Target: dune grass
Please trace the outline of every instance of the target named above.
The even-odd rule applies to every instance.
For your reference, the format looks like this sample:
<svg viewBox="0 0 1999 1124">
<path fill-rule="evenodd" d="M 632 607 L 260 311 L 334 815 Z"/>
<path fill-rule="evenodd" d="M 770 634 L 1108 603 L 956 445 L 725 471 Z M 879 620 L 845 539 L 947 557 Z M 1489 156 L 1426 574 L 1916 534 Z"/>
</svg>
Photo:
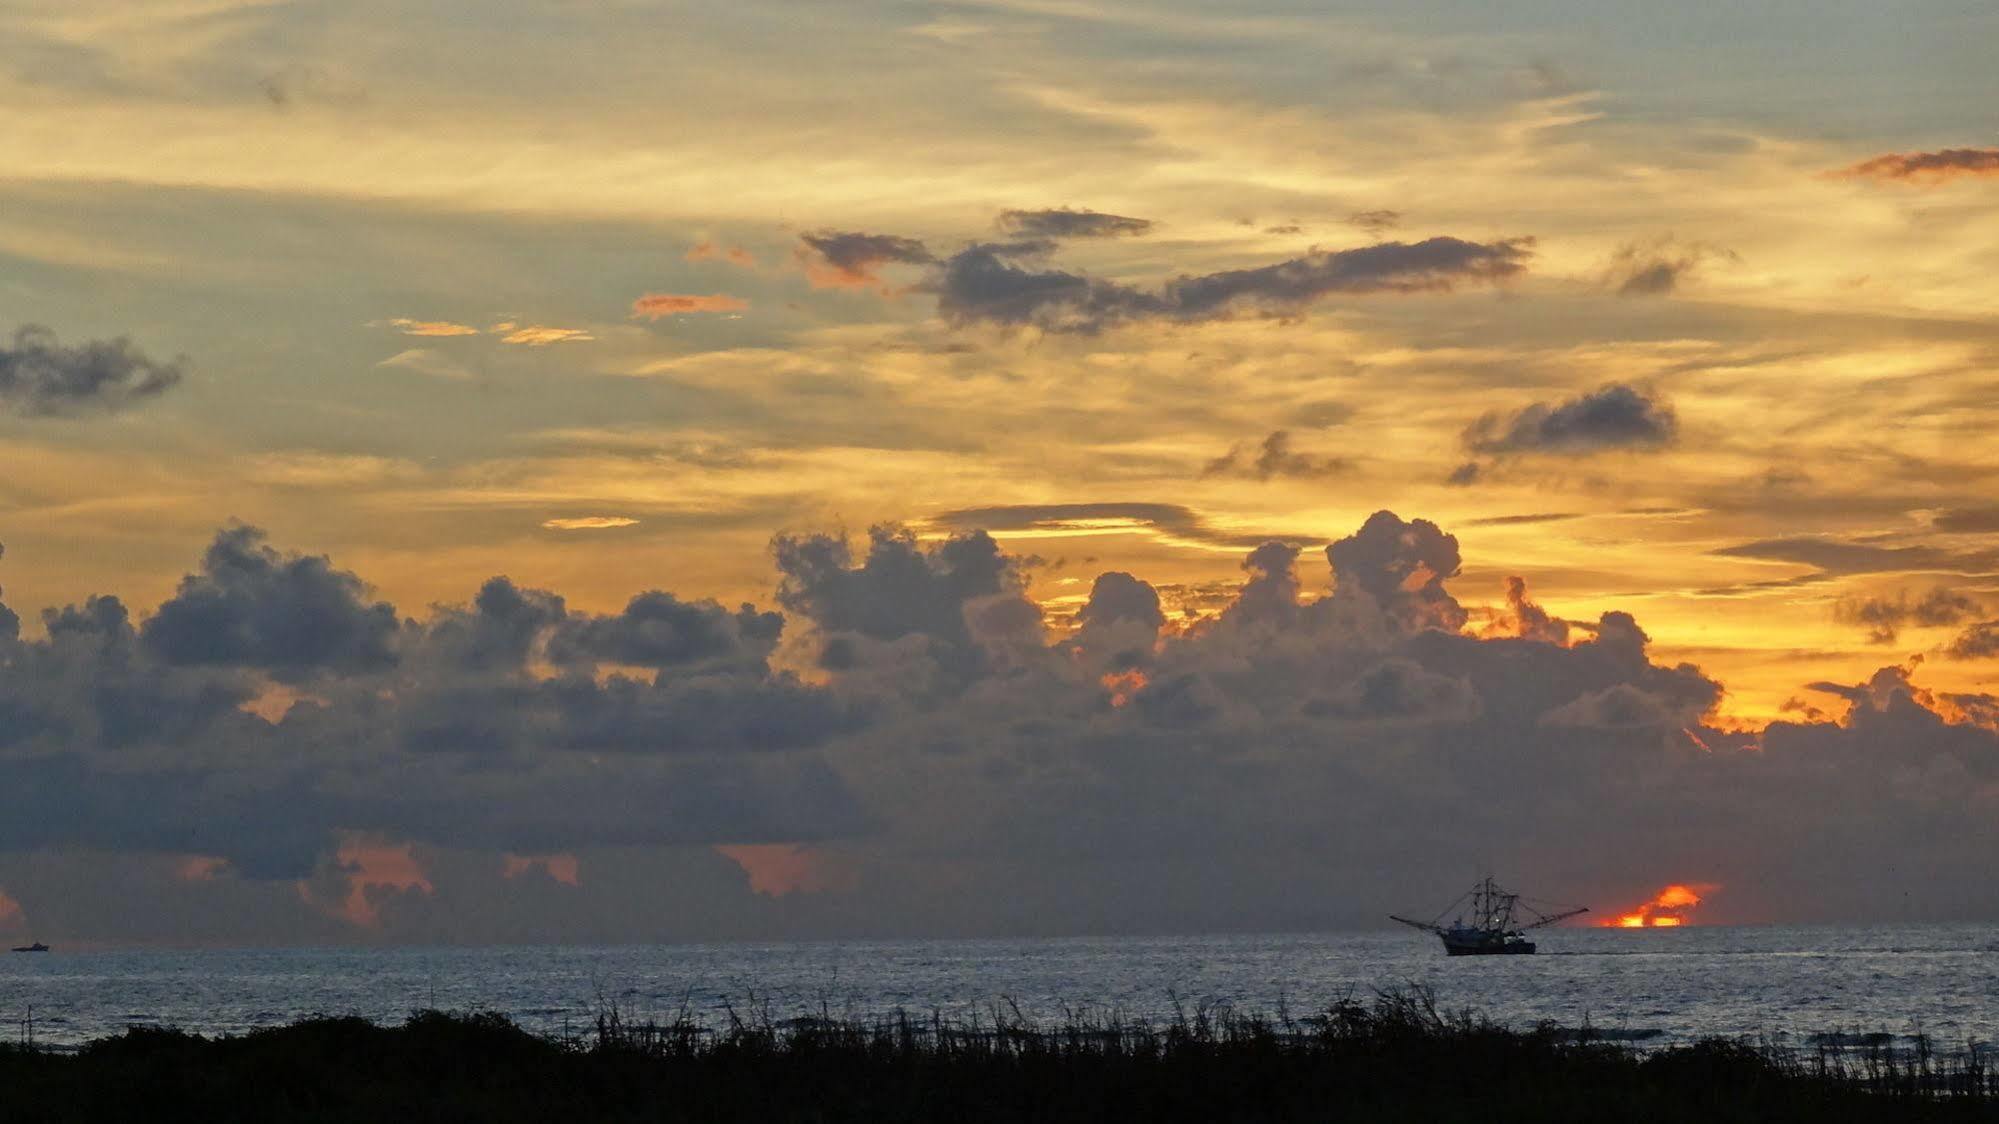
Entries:
<svg viewBox="0 0 1999 1124">
<path fill-rule="evenodd" d="M 353 1017 L 311 1018 L 288 1026 L 218 1039 L 137 1027 L 68 1053 L 10 1047 L 0 1051 L 0 1115 L 22 1121 L 868 1121 L 1586 1121 L 1999 1120 L 1999 1086 L 1977 1049 L 1948 1054 L 1871 1044 L 1792 1051 L 1721 1039 L 1645 1052 L 1557 1028 L 1508 1029 L 1470 1012 L 1439 1010 L 1429 992 L 1413 989 L 1338 1003 L 1313 1018 L 1249 1015 L 1202 1006 L 1161 1025 L 1077 1013 L 1058 1025 L 1040 1025 L 1003 1006 L 975 1019 L 775 1017 L 765 1008 L 710 1028 L 691 1017 L 638 1021 L 608 1006 L 585 1032 L 553 1038 L 531 1034 L 501 1015 L 423 1011 L 392 1027 Z"/>
</svg>

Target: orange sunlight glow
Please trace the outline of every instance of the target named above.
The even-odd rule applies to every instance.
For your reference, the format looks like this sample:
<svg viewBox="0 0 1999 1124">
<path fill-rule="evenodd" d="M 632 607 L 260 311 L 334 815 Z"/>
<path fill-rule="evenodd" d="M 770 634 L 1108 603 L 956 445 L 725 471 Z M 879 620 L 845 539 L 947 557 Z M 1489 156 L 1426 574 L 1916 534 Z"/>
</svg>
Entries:
<svg viewBox="0 0 1999 1124">
<path fill-rule="evenodd" d="M 1133 698 L 1147 686 L 1148 681 L 1142 670 L 1134 668 L 1123 672 L 1106 674 L 1100 680 L 1101 686 L 1108 692 L 1110 704 L 1114 708 L 1122 708 L 1131 702 Z"/>
<path fill-rule="evenodd" d="M 732 844 L 715 846 L 714 850 L 740 867 L 747 876 L 753 893 L 774 898 L 794 893 L 812 894 L 826 891 L 852 889 L 857 883 L 854 872 L 823 852 L 798 844 Z"/>
<path fill-rule="evenodd" d="M 391 894 L 413 890 L 428 894 L 435 892 L 428 874 L 413 853 L 413 846 L 357 837 L 342 842 L 335 859 L 347 873 L 348 893 L 337 913 L 357 926 L 374 927 L 379 924 L 379 904 Z"/>
<path fill-rule="evenodd" d="M 569 853 L 557 853 L 541 855 L 529 855 L 508 853 L 503 856 L 503 878 L 512 879 L 537 870 L 557 882 L 572 886 L 580 886 L 580 865 L 576 856 Z"/>
<path fill-rule="evenodd" d="M 1650 900 L 1630 911 L 1619 913 L 1601 923 L 1603 927 L 1639 928 L 1680 927 L 1689 923 L 1688 914 L 1702 903 L 1703 897 L 1721 889 L 1719 884 L 1698 883 L 1694 884 L 1671 884 L 1663 888 Z"/>
<path fill-rule="evenodd" d="M 226 858 L 208 855 L 193 854 L 180 857 L 175 866 L 175 877 L 181 881 L 190 882 L 208 881 L 219 877 L 230 865 Z"/>
</svg>

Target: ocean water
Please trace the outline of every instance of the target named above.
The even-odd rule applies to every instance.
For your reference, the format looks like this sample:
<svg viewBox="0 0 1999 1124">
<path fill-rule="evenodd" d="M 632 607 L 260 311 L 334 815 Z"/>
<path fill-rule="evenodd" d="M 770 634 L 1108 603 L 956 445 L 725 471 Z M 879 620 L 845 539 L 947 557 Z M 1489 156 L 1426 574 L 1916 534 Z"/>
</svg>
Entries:
<svg viewBox="0 0 1999 1124">
<path fill-rule="evenodd" d="M 1240 1010 L 1310 1014 L 1343 996 L 1414 983 L 1433 987 L 1441 1005 L 1471 1007 L 1516 1024 L 1588 1025 L 1648 1046 L 1713 1034 L 1755 1036 L 1800 1046 L 1824 1034 L 1927 1034 L 1940 1049 L 1999 1039 L 1999 926 L 1696 928 L 1650 930 L 1562 929 L 1540 932 L 1541 954 L 1532 957 L 1446 958 L 1436 940 L 1415 932 L 1243 936 L 894 941 L 662 946 L 130 951 L 0 955 L 0 1034 L 18 1040 L 31 1020 L 38 1043 L 71 1044 L 141 1025 L 230 1034 L 316 1014 L 354 1014 L 396 1022 L 416 1008 L 500 1011 L 538 1032 L 582 1031 L 607 1003 L 638 1017 L 671 1018 L 684 1007 L 703 1019 L 725 1021 L 730 1008 L 766 1007 L 779 1018 L 821 1011 L 862 1017 L 901 1010 L 966 1018 L 1007 1002 L 1034 1018 L 1059 1019 L 1072 1008 L 1158 1021 L 1202 1003 L 1226 1003 Z"/>
</svg>

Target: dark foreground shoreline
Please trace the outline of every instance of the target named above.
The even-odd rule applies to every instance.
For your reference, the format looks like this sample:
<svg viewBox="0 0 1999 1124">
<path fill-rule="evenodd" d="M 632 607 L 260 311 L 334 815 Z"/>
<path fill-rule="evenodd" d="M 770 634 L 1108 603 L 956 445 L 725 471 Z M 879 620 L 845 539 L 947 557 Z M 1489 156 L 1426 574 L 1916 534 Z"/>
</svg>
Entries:
<svg viewBox="0 0 1999 1124">
<path fill-rule="evenodd" d="M 1999 1120 L 1999 1079 L 1978 1047 L 1947 1054 L 1867 1045 L 1796 1051 L 1719 1039 L 1645 1052 L 1558 1028 L 1507 1029 L 1468 1012 L 1443 1012 L 1420 990 L 1336 1005 L 1322 1015 L 1294 1020 L 1198 1010 L 1161 1027 L 1083 1016 L 1049 1028 L 1004 1012 L 969 1022 L 900 1018 L 869 1022 L 753 1015 L 714 1031 L 687 1020 L 637 1023 L 609 1010 L 588 1031 L 560 1039 L 532 1035 L 501 1015 L 419 1012 L 397 1027 L 354 1017 L 326 1017 L 222 1039 L 138 1027 L 69 1052 L 0 1047 L 0 1116 L 21 1121 L 859 1121 L 1427 1121 L 1845 1121 Z"/>
</svg>

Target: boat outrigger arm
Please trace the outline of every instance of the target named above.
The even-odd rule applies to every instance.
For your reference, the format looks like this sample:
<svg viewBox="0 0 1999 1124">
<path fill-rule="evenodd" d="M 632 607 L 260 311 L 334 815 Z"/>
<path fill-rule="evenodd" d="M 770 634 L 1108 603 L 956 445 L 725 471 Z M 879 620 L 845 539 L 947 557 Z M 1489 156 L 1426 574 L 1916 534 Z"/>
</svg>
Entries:
<svg viewBox="0 0 1999 1124">
<path fill-rule="evenodd" d="M 1452 955 L 1498 952 L 1532 952 L 1535 946 L 1521 937 L 1527 931 L 1554 924 L 1587 911 L 1587 907 L 1538 902 L 1500 888 L 1489 876 L 1455 901 L 1436 918 L 1427 922 L 1390 914 L 1391 919 L 1440 937 Z"/>
</svg>

